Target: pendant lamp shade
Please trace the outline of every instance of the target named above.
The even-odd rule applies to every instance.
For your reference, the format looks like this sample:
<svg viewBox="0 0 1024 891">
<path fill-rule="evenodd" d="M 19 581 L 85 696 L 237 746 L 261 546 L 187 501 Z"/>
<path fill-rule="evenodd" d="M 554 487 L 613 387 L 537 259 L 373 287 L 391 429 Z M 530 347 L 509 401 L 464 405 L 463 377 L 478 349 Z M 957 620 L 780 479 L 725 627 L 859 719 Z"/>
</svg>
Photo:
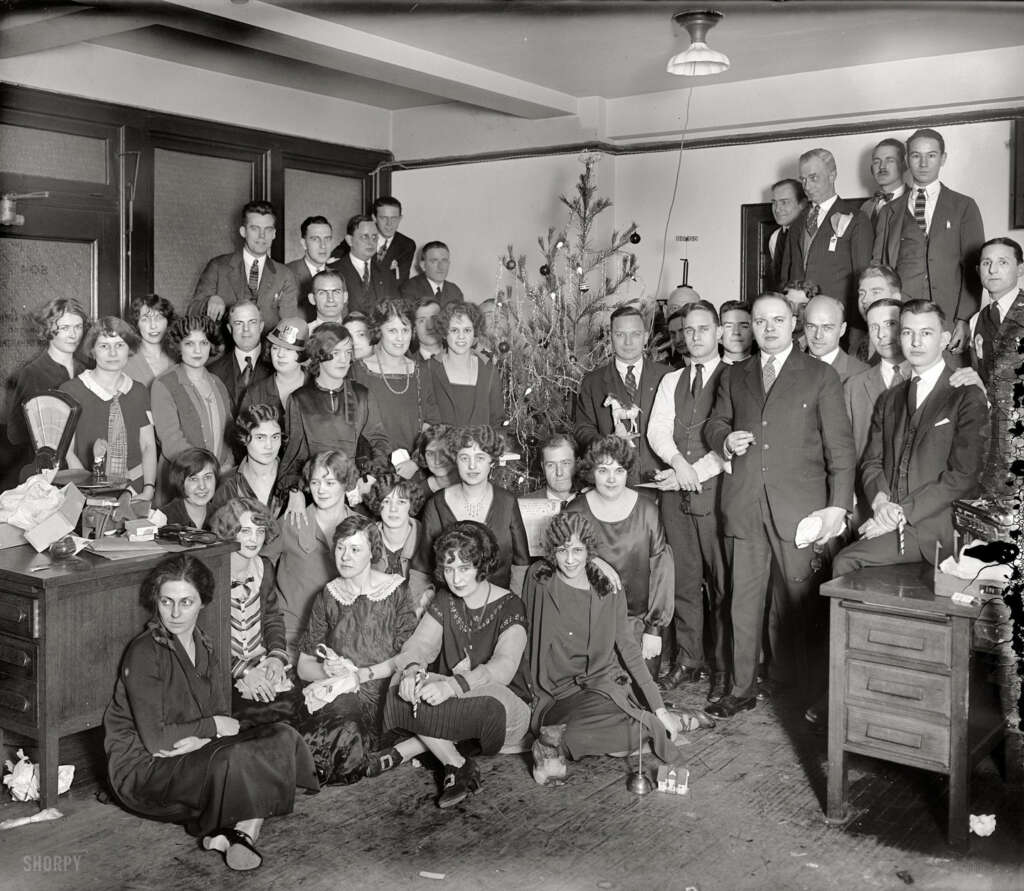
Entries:
<svg viewBox="0 0 1024 891">
<path fill-rule="evenodd" d="M 721 73 L 730 68 L 730 60 L 726 55 L 710 48 L 705 41 L 706 34 L 723 16 L 721 12 L 714 10 L 690 10 L 674 15 L 674 20 L 687 31 L 691 39 L 691 45 L 684 51 L 672 57 L 667 64 L 667 71 L 672 74 L 684 76 L 703 76 Z"/>
</svg>

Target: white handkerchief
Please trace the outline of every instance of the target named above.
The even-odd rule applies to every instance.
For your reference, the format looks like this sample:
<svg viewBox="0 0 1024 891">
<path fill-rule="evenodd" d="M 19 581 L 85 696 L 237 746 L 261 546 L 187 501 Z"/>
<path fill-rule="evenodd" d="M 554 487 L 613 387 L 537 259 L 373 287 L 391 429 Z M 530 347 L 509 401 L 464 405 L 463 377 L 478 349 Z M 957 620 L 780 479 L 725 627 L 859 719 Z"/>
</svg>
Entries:
<svg viewBox="0 0 1024 891">
<path fill-rule="evenodd" d="M 936 427 L 944 425 L 950 423 L 950 419 L 948 417 L 941 420 L 934 425 Z"/>
<path fill-rule="evenodd" d="M 823 522 L 820 516 L 811 515 L 802 519 L 798 525 L 795 535 L 794 541 L 796 548 L 805 548 L 817 539 L 821 532 Z"/>
</svg>

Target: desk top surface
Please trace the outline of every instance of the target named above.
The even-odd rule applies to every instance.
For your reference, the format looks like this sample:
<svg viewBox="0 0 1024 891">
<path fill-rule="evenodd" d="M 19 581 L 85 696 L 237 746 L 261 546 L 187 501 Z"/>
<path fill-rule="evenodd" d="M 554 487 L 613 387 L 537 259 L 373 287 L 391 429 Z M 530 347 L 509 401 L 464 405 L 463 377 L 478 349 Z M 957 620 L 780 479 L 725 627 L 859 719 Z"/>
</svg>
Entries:
<svg viewBox="0 0 1024 891">
<path fill-rule="evenodd" d="M 184 550 L 181 546 L 168 548 L 165 554 L 146 553 L 124 559 L 111 560 L 86 551 L 81 552 L 78 557 L 65 561 L 55 561 L 46 553 L 39 553 L 29 545 L 0 549 L 0 583 L 5 581 L 28 585 L 36 589 L 63 588 L 72 583 L 111 577 L 150 566 L 165 556 Z M 186 548 L 190 552 L 200 557 L 212 556 L 237 550 L 237 542 L 231 541 Z"/>
<path fill-rule="evenodd" d="M 977 618 L 980 612 L 981 606 L 967 606 L 955 604 L 950 597 L 935 594 L 933 585 L 934 569 L 929 563 L 918 563 L 864 568 L 829 581 L 821 586 L 820 592 L 822 596 L 877 605 L 896 609 L 941 615 Z"/>
</svg>

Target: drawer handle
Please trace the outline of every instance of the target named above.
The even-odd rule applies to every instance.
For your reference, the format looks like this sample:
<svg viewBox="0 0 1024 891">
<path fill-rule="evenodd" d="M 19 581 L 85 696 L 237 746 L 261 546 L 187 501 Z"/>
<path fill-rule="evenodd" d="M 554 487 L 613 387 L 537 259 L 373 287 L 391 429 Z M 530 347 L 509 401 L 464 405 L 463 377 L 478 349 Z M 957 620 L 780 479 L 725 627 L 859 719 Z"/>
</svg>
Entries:
<svg viewBox="0 0 1024 891">
<path fill-rule="evenodd" d="M 924 698 L 924 691 L 920 687 L 896 682 L 886 681 L 870 677 L 866 685 L 868 691 L 922 702 Z"/>
<path fill-rule="evenodd" d="M 24 668 L 31 664 L 31 654 L 23 650 L 8 646 L 0 647 L 0 661 L 17 667 Z"/>
<path fill-rule="evenodd" d="M 877 629 L 868 629 L 868 642 L 877 644 L 918 651 L 923 651 L 925 647 L 925 640 L 920 637 L 914 637 Z"/>
<path fill-rule="evenodd" d="M 0 706 L 15 712 L 28 712 L 30 708 L 30 703 L 28 699 L 19 694 L 12 693 L 8 691 L 0 691 Z"/>
<path fill-rule="evenodd" d="M 20 624 L 24 622 L 29 618 L 29 614 L 24 607 L 8 602 L 0 601 L 0 619 L 16 624 Z"/>
<path fill-rule="evenodd" d="M 904 732 L 890 728 L 868 724 L 865 734 L 867 738 L 915 749 L 922 749 L 922 735 Z"/>
</svg>

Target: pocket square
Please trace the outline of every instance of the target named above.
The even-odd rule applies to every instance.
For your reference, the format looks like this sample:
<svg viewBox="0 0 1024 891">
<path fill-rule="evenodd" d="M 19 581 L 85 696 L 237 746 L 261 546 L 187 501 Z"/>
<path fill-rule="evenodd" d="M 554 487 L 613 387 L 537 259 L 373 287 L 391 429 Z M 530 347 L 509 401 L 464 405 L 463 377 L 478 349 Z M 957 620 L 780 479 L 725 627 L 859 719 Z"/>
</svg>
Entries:
<svg viewBox="0 0 1024 891">
<path fill-rule="evenodd" d="M 944 418 L 936 423 L 933 427 L 938 427 L 950 423 L 950 419 L 947 417 L 948 418 Z"/>
</svg>

